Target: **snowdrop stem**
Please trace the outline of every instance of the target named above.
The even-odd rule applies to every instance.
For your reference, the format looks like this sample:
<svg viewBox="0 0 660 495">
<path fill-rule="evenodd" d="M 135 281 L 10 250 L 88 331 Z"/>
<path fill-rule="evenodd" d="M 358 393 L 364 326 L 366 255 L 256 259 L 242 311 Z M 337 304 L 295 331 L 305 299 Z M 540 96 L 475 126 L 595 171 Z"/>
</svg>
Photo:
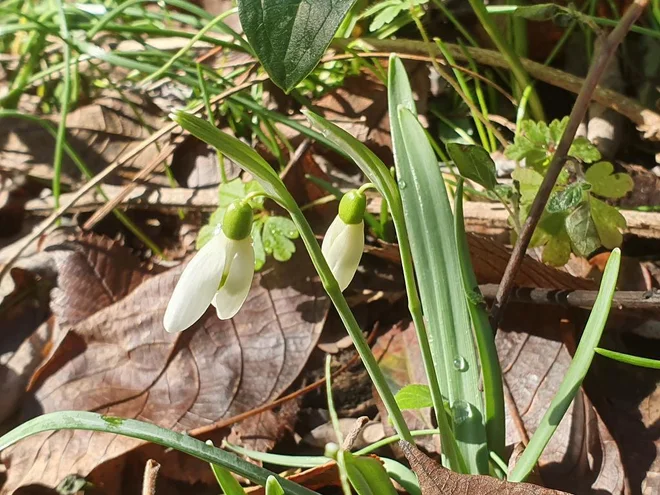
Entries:
<svg viewBox="0 0 660 495">
<path fill-rule="evenodd" d="M 333 303 L 359 354 L 365 367 L 381 398 L 387 410 L 394 427 L 399 435 L 408 441 L 412 442 L 412 436 L 385 378 L 342 292 L 323 255 L 319 244 L 310 226 L 301 210 L 297 206 L 288 208 L 291 216 L 298 229 L 312 261 L 320 277 L 325 290 Z"/>
<path fill-rule="evenodd" d="M 273 198 L 268 194 L 264 191 L 253 191 L 245 196 L 242 201 L 248 202 L 253 199 L 260 197 L 262 197 L 275 201 L 275 199 Z"/>
<path fill-rule="evenodd" d="M 375 184 L 371 183 L 372 182 L 368 182 L 364 184 L 357 190 L 361 193 L 365 193 L 367 190 L 372 189 L 378 191 L 378 189 Z"/>
</svg>

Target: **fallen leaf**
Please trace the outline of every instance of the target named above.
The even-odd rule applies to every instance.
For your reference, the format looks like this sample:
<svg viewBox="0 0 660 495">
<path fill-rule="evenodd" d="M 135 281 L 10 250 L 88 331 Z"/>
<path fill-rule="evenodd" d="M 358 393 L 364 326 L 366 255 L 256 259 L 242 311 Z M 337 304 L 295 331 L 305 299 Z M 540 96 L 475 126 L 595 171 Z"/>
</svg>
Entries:
<svg viewBox="0 0 660 495">
<path fill-rule="evenodd" d="M 264 452 L 269 452 L 282 437 L 293 432 L 293 428 L 296 422 L 300 408 L 296 400 L 286 402 L 281 406 L 274 410 L 269 410 L 248 418 L 233 426 L 232 430 L 227 440 L 229 443 L 241 445 L 250 450 Z"/>
<path fill-rule="evenodd" d="M 466 475 L 453 472 L 445 468 L 422 452 L 413 445 L 402 440 L 398 443 L 419 480 L 421 490 L 423 495 L 482 495 L 487 494 L 510 495 L 570 495 L 563 492 L 557 491 L 526 483 L 512 483 L 500 480 L 493 477 L 480 475 Z"/>
<path fill-rule="evenodd" d="M 67 327 L 75 324 L 125 297 L 150 275 L 150 270 L 142 266 L 129 250 L 118 242 L 95 234 L 88 234 L 75 242 L 64 245 L 54 251 L 53 256 L 58 274 L 58 288 L 54 289 L 52 294 L 51 309 L 61 326 Z"/>
<path fill-rule="evenodd" d="M 336 463 L 330 461 L 329 463 L 314 467 L 288 477 L 289 480 L 299 484 L 308 488 L 314 490 L 331 486 L 340 486 L 339 475 Z M 265 495 L 265 491 L 264 487 L 253 487 L 246 490 L 249 495 Z"/>
<path fill-rule="evenodd" d="M 96 411 L 103 414 L 144 420 L 178 431 L 187 431 L 251 409 L 274 399 L 296 378 L 316 344 L 328 307 L 316 274 L 305 253 L 300 253 L 291 261 L 294 265 L 276 263 L 256 276 L 246 304 L 233 320 L 219 321 L 212 307 L 190 330 L 177 334 L 167 334 L 162 327 L 162 317 L 183 265 L 146 280 L 126 297 L 73 325 L 51 358 L 52 366 L 33 383 L 34 405 L 23 410 L 22 421 L 40 413 L 69 409 Z M 139 441 L 102 433 L 63 431 L 35 436 L 3 452 L 3 461 L 10 466 L 4 490 L 8 493 L 20 486 L 34 482 L 54 486 L 70 472 L 86 476 L 103 463 L 115 460 L 139 445 Z M 166 472 L 169 477 L 186 477 L 191 473 Z"/>
<path fill-rule="evenodd" d="M 180 185 L 189 188 L 200 188 L 212 186 L 216 186 L 221 183 L 222 177 L 220 171 L 220 164 L 217 151 L 212 147 L 193 136 L 187 136 L 183 142 L 179 145 L 173 155 L 171 169 L 175 178 Z M 240 168 L 226 156 L 222 165 L 228 180 L 234 179 L 240 175 Z"/>
<path fill-rule="evenodd" d="M 92 172 L 96 173 L 148 137 L 162 122 L 159 112 L 145 101 L 129 93 L 125 93 L 120 97 L 108 96 L 97 100 L 93 103 L 76 109 L 67 116 L 67 142 L 79 155 Z M 3 119 L 3 125 L 0 129 L 0 167 L 5 167 L 45 179 L 52 179 L 52 164 L 55 141 L 49 133 L 37 124 L 15 119 Z M 62 166 L 62 173 L 71 178 L 80 176 L 80 172 L 71 160 L 65 155 Z M 153 143 L 140 154 L 140 160 L 146 163 L 157 155 L 158 147 Z M 52 119 L 55 127 L 59 121 L 57 116 Z M 131 99 L 131 105 L 123 98 Z"/>
</svg>

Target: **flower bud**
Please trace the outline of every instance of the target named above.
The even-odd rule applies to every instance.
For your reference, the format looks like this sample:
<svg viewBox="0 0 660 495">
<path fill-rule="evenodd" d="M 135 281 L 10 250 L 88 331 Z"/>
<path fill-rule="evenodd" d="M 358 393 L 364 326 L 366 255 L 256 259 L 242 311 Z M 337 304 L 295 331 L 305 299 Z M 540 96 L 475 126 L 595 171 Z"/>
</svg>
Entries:
<svg viewBox="0 0 660 495">
<path fill-rule="evenodd" d="M 251 233 L 253 218 L 253 213 L 252 208 L 247 201 L 240 200 L 230 204 L 225 213 L 222 226 L 222 230 L 228 239 L 234 240 L 238 241 L 247 238 Z"/>
</svg>

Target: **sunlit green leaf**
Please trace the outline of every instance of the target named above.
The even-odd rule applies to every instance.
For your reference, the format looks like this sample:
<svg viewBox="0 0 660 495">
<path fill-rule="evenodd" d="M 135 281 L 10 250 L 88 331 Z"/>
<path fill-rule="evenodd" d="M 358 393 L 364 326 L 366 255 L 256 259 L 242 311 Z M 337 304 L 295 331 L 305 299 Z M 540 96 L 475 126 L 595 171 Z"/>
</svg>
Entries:
<svg viewBox="0 0 660 495">
<path fill-rule="evenodd" d="M 549 131 L 550 137 L 552 144 L 557 145 L 560 141 L 563 134 L 570 118 L 565 117 L 561 120 L 555 119 L 550 123 L 549 127 Z"/>
<path fill-rule="evenodd" d="M 588 202 L 584 202 L 569 215 L 566 220 L 566 227 L 574 252 L 580 256 L 587 257 L 601 245 L 600 239 L 593 219 L 591 213 Z"/>
<path fill-rule="evenodd" d="M 518 167 L 511 174 L 513 179 L 518 182 L 521 195 L 521 203 L 532 203 L 543 180 L 543 176 L 534 170 L 529 168 Z"/>
<path fill-rule="evenodd" d="M 448 143 L 447 150 L 462 176 L 475 182 L 481 185 L 488 190 L 492 190 L 497 185 L 496 172 L 496 166 L 490 155 L 483 147 L 475 145 L 468 145 L 456 143 Z"/>
<path fill-rule="evenodd" d="M 413 409 L 419 409 L 433 406 L 431 394 L 428 385 L 412 384 L 404 387 L 395 395 L 396 402 L 402 410 Z"/>
<path fill-rule="evenodd" d="M 381 462 L 374 457 L 358 456 L 346 451 L 342 451 L 342 453 L 349 481 L 358 495 L 397 495 L 397 492 L 394 488 L 390 479 Z"/>
<path fill-rule="evenodd" d="M 271 254 L 278 261 L 288 261 L 295 252 L 295 245 L 291 239 L 297 239 L 299 234 L 294 223 L 288 218 L 276 216 L 270 216 L 265 220 L 263 230 L 263 247 L 266 253 Z"/>
<path fill-rule="evenodd" d="M 609 162 L 604 161 L 596 163 L 589 167 L 585 173 L 585 179 L 592 185 L 591 192 L 607 198 L 622 198 L 632 190 L 634 186 L 632 178 L 627 173 L 614 173 L 614 166 Z"/>
<path fill-rule="evenodd" d="M 600 159 L 601 155 L 597 148 L 585 137 L 577 137 L 573 142 L 569 150 L 568 155 L 588 163 L 594 162 Z"/>
<path fill-rule="evenodd" d="M 619 229 L 626 229 L 626 220 L 617 209 L 594 197 L 590 197 L 589 201 L 591 208 L 591 214 L 602 245 L 608 249 L 612 249 L 621 245 L 623 237 Z"/>
<path fill-rule="evenodd" d="M 291 90 L 311 72 L 320 60 L 355 0 L 238 0 L 240 22 L 247 38 L 259 59 L 275 84 L 287 92 Z"/>
<path fill-rule="evenodd" d="M 275 477 L 269 476 L 267 480 L 265 489 L 266 495 L 286 495 L 283 489 Z"/>
</svg>

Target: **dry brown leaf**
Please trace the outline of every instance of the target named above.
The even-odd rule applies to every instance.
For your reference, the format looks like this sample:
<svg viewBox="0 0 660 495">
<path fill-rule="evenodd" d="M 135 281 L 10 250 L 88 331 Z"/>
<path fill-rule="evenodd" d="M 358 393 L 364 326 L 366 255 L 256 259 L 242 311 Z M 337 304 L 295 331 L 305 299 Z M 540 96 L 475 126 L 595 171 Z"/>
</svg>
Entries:
<svg viewBox="0 0 660 495">
<path fill-rule="evenodd" d="M 248 449 L 263 452 L 268 452 L 287 434 L 292 432 L 298 416 L 299 408 L 297 401 L 293 400 L 286 402 L 281 406 L 275 410 L 269 410 L 248 418 L 233 426 L 232 430 L 227 440 L 230 444 L 238 444 L 243 446 Z"/>
<path fill-rule="evenodd" d="M 221 183 L 220 165 L 217 150 L 193 136 L 187 136 L 181 144 L 177 146 L 172 159 L 171 169 L 176 180 L 181 186 L 189 188 L 200 188 L 212 186 L 216 186 Z M 227 179 L 231 180 L 239 176 L 240 168 L 226 156 L 223 162 Z"/>
<path fill-rule="evenodd" d="M 124 298 L 74 325 L 63 340 L 34 385 L 34 407 L 23 410 L 23 421 L 38 413 L 69 409 L 85 410 L 146 421 L 179 431 L 187 431 L 251 409 L 274 399 L 296 378 L 318 338 L 329 305 L 312 266 L 302 251 L 287 264 L 276 264 L 256 276 L 247 302 L 233 320 L 219 321 L 212 308 L 190 329 L 179 334 L 167 334 L 162 327 L 162 318 L 171 293 L 182 270 L 182 266 L 148 279 Z M 9 467 L 5 494 L 24 484 L 37 482 L 54 487 L 68 473 L 87 475 L 101 464 L 118 458 L 138 445 L 138 441 L 101 433 L 64 431 L 39 435 L 16 445 L 3 453 L 3 460 Z M 189 473 L 170 473 L 166 476 L 184 476 Z"/>
<path fill-rule="evenodd" d="M 468 233 L 467 238 L 474 269 L 479 284 L 494 283 L 500 283 L 510 256 L 511 250 L 502 244 L 492 239 Z M 583 289 L 587 290 L 597 288 L 593 281 L 579 278 L 536 261 L 529 256 L 525 256 L 521 268 L 516 274 L 515 285 L 521 287 L 551 288 L 562 289 Z M 380 243 L 379 247 L 366 246 L 366 252 L 392 262 L 401 263 L 397 244 Z"/>
<path fill-rule="evenodd" d="M 119 97 L 104 97 L 91 104 L 79 108 L 70 113 L 67 118 L 67 141 L 77 152 L 93 173 L 98 172 L 121 155 L 148 137 L 161 123 L 159 112 L 147 103 L 127 93 L 123 96 L 131 99 L 138 108 L 140 120 L 130 105 Z M 54 139 L 39 125 L 15 119 L 3 119 L 3 125 L 0 129 L 0 167 L 8 168 L 46 179 L 52 178 L 52 164 L 54 148 Z M 74 163 L 66 155 L 63 161 L 63 173 L 71 177 L 79 177 L 79 173 Z M 141 162 L 146 163 L 158 153 L 156 145 L 151 145 L 139 155 Z M 142 122 L 146 123 L 151 129 L 143 127 Z M 58 125 L 55 118 L 54 125 Z"/>
<path fill-rule="evenodd" d="M 511 483 L 488 476 L 459 474 L 446 469 L 408 442 L 400 441 L 399 444 L 412 468 L 419 480 L 421 489 L 423 495 L 550 495 L 569 495 L 564 492 L 557 491 L 526 483 Z"/>
<path fill-rule="evenodd" d="M 397 324 L 378 338 L 373 348 L 374 354 L 379 361 L 379 365 L 389 382 L 400 388 L 410 384 L 427 384 L 423 362 L 414 327 L 411 321 L 405 321 Z M 434 427 L 435 418 L 430 407 L 419 410 L 404 410 L 403 414 L 410 429 L 428 429 Z M 427 452 L 441 452 L 437 436 L 420 437 L 417 441 Z M 388 435 L 395 434 L 389 421 L 385 407 L 379 399 L 378 395 L 374 393 L 381 415 L 381 419 Z"/>
<path fill-rule="evenodd" d="M 339 474 L 336 463 L 330 461 L 329 463 L 314 467 L 288 477 L 289 480 L 304 486 L 312 490 L 333 486 L 340 486 Z M 265 495 L 265 487 L 255 487 L 249 488 L 245 491 L 251 495 Z"/>
<path fill-rule="evenodd" d="M 52 253 L 58 271 L 58 287 L 52 291 L 51 309 L 61 326 L 70 327 L 125 297 L 150 275 L 150 270 L 142 266 L 129 250 L 118 242 L 98 235 L 88 234 L 74 242 L 63 246 Z"/>
<path fill-rule="evenodd" d="M 557 309 L 539 306 L 531 307 L 511 306 L 496 338 L 496 343 L 504 378 L 510 392 L 512 401 L 507 401 L 507 444 L 518 444 L 526 436 L 531 437 L 557 391 L 573 358 L 567 348 L 575 349 L 575 327 L 566 320 L 561 321 Z M 575 493 L 593 493 L 626 494 L 629 490 L 619 449 L 605 424 L 585 393 L 580 390 L 539 460 L 539 473 L 545 485 Z"/>
</svg>

